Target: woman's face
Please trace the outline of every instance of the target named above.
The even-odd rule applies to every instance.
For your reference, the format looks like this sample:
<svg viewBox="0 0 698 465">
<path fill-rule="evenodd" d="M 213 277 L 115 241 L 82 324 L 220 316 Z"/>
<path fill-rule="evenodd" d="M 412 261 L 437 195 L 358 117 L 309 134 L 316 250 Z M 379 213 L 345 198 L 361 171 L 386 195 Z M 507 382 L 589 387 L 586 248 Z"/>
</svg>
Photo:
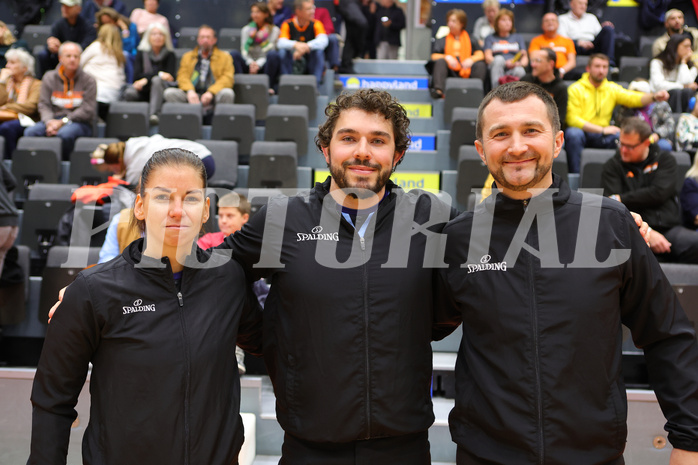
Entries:
<svg viewBox="0 0 698 465">
<path fill-rule="evenodd" d="M 100 23 L 101 25 L 108 24 L 113 24 L 115 23 L 113 19 L 108 15 L 105 14 L 100 17 Z"/>
<path fill-rule="evenodd" d="M 151 173 L 143 196 L 138 194 L 134 208 L 135 217 L 145 221 L 148 251 L 161 252 L 163 256 L 173 257 L 178 256 L 177 249 L 187 255 L 209 215 L 209 201 L 206 197 L 203 182 L 198 172 L 190 166 L 160 166 Z"/>
<path fill-rule="evenodd" d="M 162 31 L 154 27 L 150 32 L 149 37 L 149 42 L 152 48 L 162 48 L 164 45 L 166 40 L 165 35 Z"/>
<path fill-rule="evenodd" d="M 22 64 L 19 60 L 15 59 L 8 59 L 6 66 L 10 71 L 15 79 L 21 79 L 25 75 L 27 71 L 27 67 Z"/>
<path fill-rule="evenodd" d="M 691 39 L 686 39 L 678 44 L 677 51 L 677 57 L 679 60 L 684 59 L 691 56 L 692 52 L 693 54 Z"/>
<path fill-rule="evenodd" d="M 149 13 L 154 14 L 157 12 L 159 4 L 158 0 L 144 0 L 144 9 L 149 12 Z"/>
<path fill-rule="evenodd" d="M 505 15 L 500 17 L 498 24 L 499 28 L 499 33 L 500 35 L 505 34 L 507 34 L 511 32 L 513 26 L 511 18 Z"/>
<path fill-rule="evenodd" d="M 455 15 L 450 15 L 447 22 L 447 26 L 449 29 L 451 34 L 455 36 L 459 36 L 462 31 L 463 30 L 462 25 Z"/>
<path fill-rule="evenodd" d="M 251 15 L 251 19 L 258 25 L 262 25 L 265 22 L 267 15 L 261 11 L 257 7 L 253 6 L 250 11 Z"/>
</svg>

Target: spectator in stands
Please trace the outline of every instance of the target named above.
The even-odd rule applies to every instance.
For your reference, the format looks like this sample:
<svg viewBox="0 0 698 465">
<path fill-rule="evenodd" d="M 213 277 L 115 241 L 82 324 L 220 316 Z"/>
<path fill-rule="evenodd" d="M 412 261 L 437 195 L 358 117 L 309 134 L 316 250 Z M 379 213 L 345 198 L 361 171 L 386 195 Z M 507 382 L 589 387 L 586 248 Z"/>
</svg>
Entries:
<svg viewBox="0 0 698 465">
<path fill-rule="evenodd" d="M 529 56 L 532 57 L 532 52 L 546 48 L 550 48 L 556 52 L 556 61 L 555 66 L 561 79 L 576 67 L 576 52 L 574 44 L 572 40 L 559 34 L 558 31 L 559 24 L 557 15 L 551 12 L 543 15 L 541 26 L 543 34 L 537 36 L 532 39 L 529 45 Z M 580 76 L 568 76 L 577 80 Z"/>
<path fill-rule="evenodd" d="M 86 21 L 91 23 L 95 18 L 98 11 L 104 8 L 110 8 L 115 11 L 120 15 L 127 17 L 129 16 L 127 8 L 122 0 L 85 0 L 82 10 L 80 14 Z"/>
<path fill-rule="evenodd" d="M 124 100 L 131 101 L 149 101 L 149 113 L 151 126 L 159 123 L 159 115 L 162 105 L 165 88 L 176 86 L 175 78 L 177 61 L 168 29 L 160 23 L 152 23 L 146 31 L 139 45 L 134 64 L 134 83 L 125 89 Z"/>
<path fill-rule="evenodd" d="M 620 134 L 618 149 L 615 155 L 604 164 L 602 172 L 602 185 L 605 195 L 621 202 L 629 209 L 638 213 L 646 220 L 651 228 L 649 244 L 652 250 L 658 257 L 667 261 L 698 264 L 698 231 L 686 229 L 682 224 L 677 196 L 677 167 L 676 158 L 670 152 L 662 151 L 648 140 L 652 132 L 649 125 L 638 118 L 629 118 L 624 121 Z"/>
<path fill-rule="evenodd" d="M 63 42 L 58 50 L 59 66 L 54 70 L 47 72 L 42 80 L 39 104 L 39 109 L 41 121 L 25 130 L 25 136 L 34 136 L 59 137 L 62 141 L 62 152 L 63 160 L 68 160 L 74 146 L 75 140 L 79 137 L 88 137 L 92 135 L 92 127 L 96 117 L 97 103 L 96 99 L 97 87 L 94 78 L 80 69 L 80 58 L 82 50 L 79 44 L 71 42 Z"/>
<path fill-rule="evenodd" d="M 522 77 L 522 81 L 532 82 L 544 88 L 553 98 L 557 107 L 561 123 L 566 120 L 568 97 L 567 86 L 559 76 L 560 69 L 556 67 L 557 54 L 552 48 L 544 48 L 535 50 L 530 53 L 531 72 Z"/>
<path fill-rule="evenodd" d="M 684 15 L 682 11 L 677 9 L 671 9 L 666 12 L 664 24 L 666 29 L 666 32 L 655 40 L 652 46 L 652 56 L 656 57 L 658 55 L 665 49 L 670 37 L 681 33 L 688 34 L 693 38 L 692 43 L 692 48 L 694 52 L 698 51 L 698 28 L 685 26 L 684 21 Z"/>
<path fill-rule="evenodd" d="M 467 18 L 465 11 L 458 9 L 452 9 L 446 13 L 446 20 L 449 31 L 448 35 L 433 42 L 431 59 L 425 66 L 431 76 L 429 89 L 432 97 L 436 99 L 444 98 L 445 82 L 448 77 L 478 78 L 485 81 L 487 70 L 483 53 L 476 42 L 471 42 L 470 37 L 466 30 Z"/>
<path fill-rule="evenodd" d="M 293 12 L 291 8 L 285 5 L 284 4 L 284 0 L 267 0 L 267 5 L 271 15 L 273 19 L 273 24 L 280 28 L 282 24 L 293 16 Z"/>
<path fill-rule="evenodd" d="M 695 105 L 695 100 L 691 100 L 687 109 L 691 113 L 685 112 L 680 115 L 677 125 L 675 138 L 677 151 L 685 151 L 691 154 L 692 158 L 695 158 L 696 151 L 698 148 L 698 105 Z"/>
<path fill-rule="evenodd" d="M 346 32 L 340 67 L 339 71 L 344 74 L 354 74 L 353 59 L 361 55 L 365 49 L 365 43 L 367 34 L 371 33 L 366 16 L 362 12 L 359 0 L 341 0 L 338 6 L 338 10 L 344 21 Z"/>
<path fill-rule="evenodd" d="M 666 91 L 660 91 L 653 93 L 642 93 L 628 90 L 617 84 L 607 80 L 609 68 L 609 58 L 602 54 L 595 54 L 590 57 L 586 70 L 582 77 L 568 88 L 567 128 L 565 132 L 565 148 L 567 155 L 569 173 L 579 173 L 581 152 L 585 147 L 600 148 L 615 148 L 620 128 L 610 123 L 614 107 L 618 104 L 633 108 L 643 107 L 655 101 L 666 101 L 670 97 Z"/>
<path fill-rule="evenodd" d="M 278 27 L 273 24 L 270 12 L 266 4 L 261 1 L 250 6 L 250 22 L 241 29 L 241 51 L 233 50 L 231 53 L 236 73 L 253 74 L 266 74 L 269 78 L 269 92 L 274 93 L 278 88 L 278 82 L 280 71 L 280 57 L 276 47 L 280 31 Z"/>
<path fill-rule="evenodd" d="M 155 23 L 159 23 L 166 27 L 168 31 L 171 31 L 168 19 L 157 12 L 159 7 L 159 0 L 143 0 L 144 8 L 137 8 L 133 10 L 130 16 L 130 21 L 135 24 L 136 24 L 138 33 L 142 36 L 150 24 Z"/>
<path fill-rule="evenodd" d="M 340 63 L 340 43 L 341 37 L 335 31 L 333 20 L 328 9 L 323 7 L 316 7 L 315 14 L 315 19 L 322 23 L 327 35 L 328 41 L 328 45 L 325 51 L 325 59 L 328 68 L 338 72 Z"/>
<path fill-rule="evenodd" d="M 683 218 L 683 224 L 687 229 L 698 230 L 698 157 L 694 157 L 694 161 L 692 166 L 686 173 L 684 182 L 680 194 L 680 201 Z"/>
<path fill-rule="evenodd" d="M 8 50 L 19 48 L 23 48 L 28 51 L 30 51 L 28 45 L 25 40 L 17 40 L 12 32 L 4 22 L 0 21 L 0 69 L 4 68 L 6 63 L 6 58 L 5 56 Z"/>
<path fill-rule="evenodd" d="M 406 24 L 405 14 L 402 9 L 396 5 L 395 0 L 380 0 L 380 5 L 377 9 L 376 14 L 377 19 L 376 24 L 375 37 L 375 41 L 377 45 L 377 59 L 389 59 L 396 60 L 398 56 L 398 51 L 401 44 L 400 35 Z"/>
<path fill-rule="evenodd" d="M 673 146 L 671 140 L 674 136 L 676 126 L 671 107 L 668 102 L 663 101 L 659 102 L 653 102 L 643 107 L 637 108 L 630 108 L 623 106 L 617 107 L 617 125 L 622 126 L 623 121 L 627 118 L 632 117 L 637 117 L 649 124 L 653 132 L 650 136 L 650 142 L 655 144 L 663 151 L 673 151 Z M 628 86 L 629 90 L 646 93 L 651 92 L 649 83 L 646 79 L 640 78 L 635 78 Z"/>
<path fill-rule="evenodd" d="M 60 0 L 62 18 L 53 24 L 51 31 L 51 35 L 47 40 L 47 46 L 42 52 L 38 53 L 36 57 L 39 67 L 39 78 L 41 78 L 45 72 L 56 67 L 59 63 L 58 52 L 60 46 L 63 42 L 68 41 L 77 43 L 84 49 L 96 39 L 96 30 L 94 27 L 94 17 L 88 21 L 80 16 L 82 0 Z"/>
<path fill-rule="evenodd" d="M 81 57 L 80 64 L 83 71 L 93 77 L 97 84 L 98 115 L 102 120 L 106 120 L 110 103 L 119 100 L 126 84 L 125 77 L 125 65 L 126 59 L 123 53 L 120 29 L 113 24 L 105 24 L 98 30 L 98 39 L 85 49 Z"/>
<path fill-rule="evenodd" d="M 34 59 L 25 49 L 11 49 L 6 54 L 7 62 L 6 67 L 0 70 L 0 134 L 5 140 L 4 158 L 11 158 L 19 138 L 23 135 L 27 122 L 20 120 L 20 115 L 35 121 L 39 119 L 38 107 L 41 85 L 41 81 L 34 78 Z"/>
<path fill-rule="evenodd" d="M 106 7 L 99 10 L 95 16 L 97 23 L 97 31 L 105 24 L 113 24 L 118 27 L 121 35 L 123 52 L 127 57 L 135 57 L 140 39 L 137 30 L 137 26 L 129 20 L 127 16 L 122 15 L 112 8 Z"/>
<path fill-rule="evenodd" d="M 691 39 L 688 35 L 676 34 L 670 38 L 665 49 L 650 61 L 650 87 L 652 91 L 665 90 L 669 92 L 669 104 L 674 112 L 681 113 L 687 108 L 688 102 L 694 95 L 698 87 L 696 80 L 698 76 L 698 69 L 692 59 Z"/>
<path fill-rule="evenodd" d="M 13 245 L 18 234 L 19 219 L 19 213 L 10 194 L 16 187 L 16 180 L 12 174 L 7 168 L 4 163 L 0 162 L 0 275 L 2 274 L 5 257 L 8 251 Z"/>
<path fill-rule="evenodd" d="M 473 34 L 472 38 L 477 41 L 478 44 L 481 49 L 484 47 L 484 42 L 487 36 L 493 34 L 495 30 L 494 26 L 496 17 L 500 10 L 500 5 L 499 0 L 483 0 L 482 5 L 484 15 L 477 19 L 473 27 Z"/>
<path fill-rule="evenodd" d="M 146 236 L 132 243 L 118 259 L 82 271 L 66 291 L 61 310 L 52 317 L 32 391 L 33 416 L 30 464 L 66 462 L 71 425 L 76 416 L 75 406 L 91 363 L 91 417 L 85 433 L 84 459 L 123 464 L 235 464 L 244 438 L 240 414 L 240 392 L 238 368 L 230 362 L 237 343 L 255 355 L 262 352 L 262 314 L 241 266 L 228 255 L 204 251 L 196 246 L 196 239 L 209 214 L 204 167 L 195 155 L 179 148 L 154 153 L 141 174 L 142 182 L 134 207 L 134 220 Z M 158 422 L 158 428 L 145 428 L 152 421 Z M 133 392 L 147 386 L 147 395 Z"/>
<path fill-rule="evenodd" d="M 314 19 L 315 6 L 313 0 L 294 0 L 295 16 L 282 24 L 277 45 L 280 53 L 282 74 L 315 74 L 318 86 L 321 84 L 324 72 L 324 51 L 328 44 L 328 40 L 322 23 Z"/>
<path fill-rule="evenodd" d="M 233 83 L 234 77 L 234 68 L 230 54 L 221 50 L 216 47 L 217 39 L 215 30 L 207 25 L 201 25 L 198 30 L 197 41 L 198 46 L 193 50 L 184 54 L 180 61 L 180 65 L 177 75 L 177 81 L 178 87 L 167 88 L 164 93 L 165 102 L 175 102 L 196 104 L 201 103 L 203 108 L 204 115 L 212 114 L 214 105 L 220 103 L 234 103 Z"/>
<path fill-rule="evenodd" d="M 376 51 L 375 34 L 377 23 L 377 18 L 376 13 L 378 5 L 375 0 L 361 0 L 360 8 L 363 15 L 367 22 L 367 26 L 364 39 L 364 45 L 361 53 L 357 53 L 357 56 L 367 59 L 376 59 Z"/>
<path fill-rule="evenodd" d="M 588 0 L 570 0 L 570 11 L 559 16 L 559 23 L 558 34 L 573 39 L 577 55 L 589 55 L 599 53 L 605 54 L 609 59 L 612 65 L 615 66 L 614 58 L 615 48 L 615 32 L 613 24 L 606 20 L 602 25 L 598 18 L 592 14 L 587 12 Z"/>
<path fill-rule="evenodd" d="M 489 67 L 491 88 L 495 88 L 501 83 L 500 79 L 510 76 L 515 80 L 524 76 L 525 70 L 529 63 L 524 40 L 519 34 L 515 33 L 514 18 L 513 12 L 506 10 L 500 10 L 495 19 L 495 32 L 485 39 L 484 52 L 485 61 Z"/>
</svg>

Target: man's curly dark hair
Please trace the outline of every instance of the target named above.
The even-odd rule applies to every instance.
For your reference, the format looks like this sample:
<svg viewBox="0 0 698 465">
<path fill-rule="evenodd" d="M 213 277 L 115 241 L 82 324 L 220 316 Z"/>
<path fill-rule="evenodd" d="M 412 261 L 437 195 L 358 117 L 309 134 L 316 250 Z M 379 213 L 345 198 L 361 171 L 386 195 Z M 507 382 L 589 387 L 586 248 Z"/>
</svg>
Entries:
<svg viewBox="0 0 698 465">
<path fill-rule="evenodd" d="M 380 114 L 392 123 L 395 142 L 395 149 L 398 154 L 406 151 L 410 144 L 411 138 L 409 127 L 410 122 L 405 110 L 397 100 L 388 92 L 371 89 L 361 89 L 352 93 L 343 93 L 337 97 L 336 102 L 329 104 L 325 110 L 327 120 L 319 127 L 318 134 L 315 139 L 316 146 L 321 150 L 329 146 L 337 120 L 343 111 L 355 108 L 369 113 Z"/>
</svg>

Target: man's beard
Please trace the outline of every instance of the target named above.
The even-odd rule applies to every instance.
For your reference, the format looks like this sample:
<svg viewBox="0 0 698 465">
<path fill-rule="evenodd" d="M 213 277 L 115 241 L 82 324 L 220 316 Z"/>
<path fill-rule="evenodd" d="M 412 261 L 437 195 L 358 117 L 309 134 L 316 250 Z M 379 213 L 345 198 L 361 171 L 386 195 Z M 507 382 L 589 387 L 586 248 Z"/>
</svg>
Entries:
<svg viewBox="0 0 698 465">
<path fill-rule="evenodd" d="M 540 156 L 536 160 L 536 165 L 532 179 L 525 184 L 517 185 L 511 184 L 506 178 L 503 166 L 500 165 L 499 169 L 491 173 L 496 183 L 498 188 L 506 188 L 513 191 L 525 191 L 530 188 L 535 187 L 547 174 L 552 168 L 552 162 L 548 165 L 542 165 Z M 521 157 L 516 157 L 524 159 L 528 157 L 528 154 Z M 553 154 L 554 152 L 554 145 L 553 147 Z"/>
<path fill-rule="evenodd" d="M 387 183 L 392 173 L 392 169 L 383 169 L 379 164 L 373 163 L 368 160 L 363 160 L 351 159 L 344 162 L 339 166 L 332 165 L 331 154 L 328 148 L 328 156 L 329 160 L 328 167 L 335 183 L 340 189 L 347 190 L 350 197 L 362 199 L 369 198 L 375 194 L 381 192 Z M 362 177 L 352 185 L 349 177 L 348 170 L 350 166 L 364 166 L 374 169 L 377 176 L 375 182 L 371 184 L 368 180 L 368 176 Z"/>
</svg>

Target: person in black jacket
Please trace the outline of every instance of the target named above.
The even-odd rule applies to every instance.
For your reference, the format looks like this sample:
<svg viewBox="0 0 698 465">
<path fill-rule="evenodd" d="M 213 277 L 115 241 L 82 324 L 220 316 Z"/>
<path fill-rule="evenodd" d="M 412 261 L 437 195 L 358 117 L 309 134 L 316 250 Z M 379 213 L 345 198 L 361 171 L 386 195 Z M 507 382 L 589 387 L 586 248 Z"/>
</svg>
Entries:
<svg viewBox="0 0 698 465">
<path fill-rule="evenodd" d="M 164 88 L 176 86 L 175 78 L 177 63 L 169 31 L 166 27 L 159 23 L 152 23 L 145 32 L 139 45 L 134 64 L 134 83 L 126 89 L 124 95 L 124 100 L 131 101 L 149 101 L 150 124 L 157 124 L 159 120 L 158 116 L 162 107 Z"/>
<path fill-rule="evenodd" d="M 560 78 L 558 70 L 556 68 L 556 52 L 550 48 L 543 48 L 530 52 L 531 73 L 524 75 L 521 80 L 539 85 L 551 94 L 556 104 L 559 116 L 563 128 L 564 130 L 566 118 L 568 97 L 567 90 L 567 84 Z"/>
<path fill-rule="evenodd" d="M 81 272 L 66 291 L 60 311 L 55 313 L 48 329 L 31 396 L 33 411 L 30 465 L 65 463 L 71 426 L 76 417 L 75 405 L 92 363 L 90 420 L 83 437 L 83 462 L 96 465 L 148 464 L 153 465 L 197 464 L 220 465 L 235 464 L 244 438 L 240 410 L 240 385 L 235 353 L 236 344 L 255 354 L 261 353 L 262 313 L 239 264 L 224 253 L 203 251 L 194 243 L 208 217 L 209 201 L 206 197 L 206 171 L 198 156 L 181 148 L 155 152 L 143 169 L 140 189 L 134 207 L 134 219 L 145 232 L 145 238 L 130 243 L 121 256 Z"/>
<path fill-rule="evenodd" d="M 617 153 L 603 165 L 602 184 L 605 195 L 621 202 L 627 207 L 641 214 L 651 227 L 650 246 L 653 252 L 660 258 L 669 261 L 698 264 L 698 232 L 682 226 L 678 199 L 677 168 L 676 158 L 671 153 L 661 151 L 657 145 L 651 143 L 652 128 L 646 122 L 634 116 L 623 121 Z"/>
<path fill-rule="evenodd" d="M 396 60 L 398 57 L 398 51 L 401 44 L 400 34 L 406 25 L 405 15 L 402 9 L 396 5 L 394 0 L 381 0 L 380 5 L 376 10 L 375 14 L 377 18 L 375 32 L 375 43 L 377 47 L 376 56 L 377 59 L 389 59 Z"/>
<path fill-rule="evenodd" d="M 463 320 L 463 336 L 456 364 L 456 401 L 449 418 L 452 437 L 457 444 L 457 464 L 622 464 L 627 432 L 627 402 L 621 369 L 622 322 L 630 328 L 635 344 L 644 349 L 652 385 L 666 418 L 673 464 L 697 463 L 698 452 L 698 351 L 693 330 L 671 286 L 624 206 L 607 198 L 574 191 L 552 171 L 553 158 L 560 154 L 564 137 L 554 101 L 543 88 L 523 81 L 500 86 L 483 99 L 479 109 L 476 148 L 493 176 L 498 190 L 474 210 L 458 217 L 443 228 L 447 238 L 445 254 L 450 267 L 439 270 L 437 295 L 445 305 L 436 305 L 437 317 L 456 325 Z"/>
</svg>

